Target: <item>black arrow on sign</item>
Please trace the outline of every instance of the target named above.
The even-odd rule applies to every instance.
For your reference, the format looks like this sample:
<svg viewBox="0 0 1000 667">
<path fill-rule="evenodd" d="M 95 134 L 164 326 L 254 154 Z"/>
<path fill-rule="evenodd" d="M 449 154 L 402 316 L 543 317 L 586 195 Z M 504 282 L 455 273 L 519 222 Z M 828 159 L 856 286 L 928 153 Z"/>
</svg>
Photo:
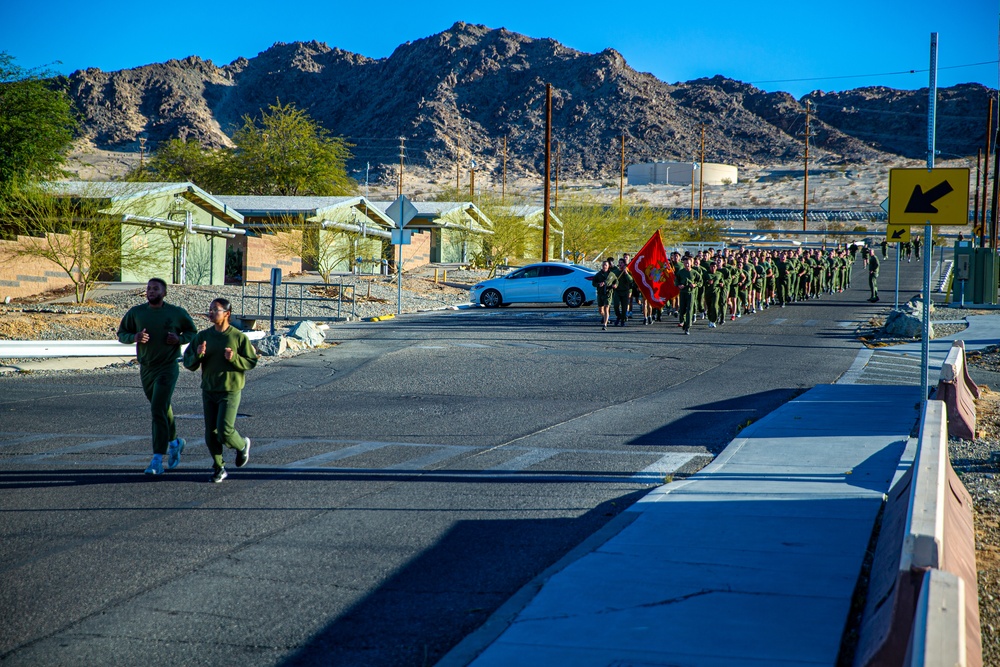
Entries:
<svg viewBox="0 0 1000 667">
<path fill-rule="evenodd" d="M 905 213 L 937 213 L 938 209 L 932 204 L 954 190 L 948 181 L 944 181 L 924 193 L 920 185 L 916 185 L 905 209 Z"/>
<path fill-rule="evenodd" d="M 897 240 L 902 238 L 905 236 L 906 230 L 901 228 L 893 231 L 891 236 L 891 240 Z"/>
</svg>

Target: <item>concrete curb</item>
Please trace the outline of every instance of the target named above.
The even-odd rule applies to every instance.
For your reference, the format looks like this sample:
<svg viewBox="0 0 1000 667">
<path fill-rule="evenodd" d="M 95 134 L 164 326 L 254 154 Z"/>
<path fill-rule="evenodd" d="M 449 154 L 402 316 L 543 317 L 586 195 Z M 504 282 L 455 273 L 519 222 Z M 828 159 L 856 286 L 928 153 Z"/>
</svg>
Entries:
<svg viewBox="0 0 1000 667">
<path fill-rule="evenodd" d="M 112 365 L 131 362 L 135 360 L 134 354 L 127 356 L 101 357 L 68 357 L 37 359 L 0 367 L 0 375 L 17 373 L 47 371 L 59 371 L 74 370 L 81 371 L 102 368 Z"/>
</svg>

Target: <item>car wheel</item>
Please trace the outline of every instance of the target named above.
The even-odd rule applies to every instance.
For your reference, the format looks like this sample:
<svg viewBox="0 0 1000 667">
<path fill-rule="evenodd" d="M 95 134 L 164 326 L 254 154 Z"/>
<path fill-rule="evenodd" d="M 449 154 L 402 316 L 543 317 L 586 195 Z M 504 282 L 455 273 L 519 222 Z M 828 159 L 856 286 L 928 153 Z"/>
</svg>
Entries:
<svg viewBox="0 0 1000 667">
<path fill-rule="evenodd" d="M 496 289 L 489 289 L 484 291 L 480 298 L 480 302 L 484 307 L 491 308 L 499 307 L 502 303 L 502 296 Z"/>
<path fill-rule="evenodd" d="M 585 295 L 579 288 L 571 288 L 564 293 L 563 300 L 566 305 L 571 308 L 576 308 L 582 306 L 585 300 Z"/>
</svg>

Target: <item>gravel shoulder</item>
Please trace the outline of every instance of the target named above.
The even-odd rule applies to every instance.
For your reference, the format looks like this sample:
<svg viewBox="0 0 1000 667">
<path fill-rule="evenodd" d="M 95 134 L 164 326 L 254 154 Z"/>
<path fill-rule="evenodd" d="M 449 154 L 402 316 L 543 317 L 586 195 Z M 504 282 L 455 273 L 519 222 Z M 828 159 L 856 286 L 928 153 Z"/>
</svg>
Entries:
<svg viewBox="0 0 1000 667">
<path fill-rule="evenodd" d="M 951 463 L 973 498 L 980 614 L 984 665 L 1000 665 L 1000 390 L 981 384 L 981 396 L 977 403 L 977 437 L 971 441 L 952 439 L 948 442 Z M 988 374 L 1000 373 L 1000 345 L 983 351 L 970 353 L 968 361 L 973 378 Z"/>
</svg>

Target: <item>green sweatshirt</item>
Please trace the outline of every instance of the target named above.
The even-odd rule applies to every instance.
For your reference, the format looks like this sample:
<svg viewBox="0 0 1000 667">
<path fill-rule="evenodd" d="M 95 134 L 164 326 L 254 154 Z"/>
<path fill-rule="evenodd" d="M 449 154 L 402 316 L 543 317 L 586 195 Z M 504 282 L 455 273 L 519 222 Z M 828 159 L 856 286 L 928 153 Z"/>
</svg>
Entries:
<svg viewBox="0 0 1000 667">
<path fill-rule="evenodd" d="M 127 311 L 120 324 L 117 335 L 118 340 L 125 344 L 136 343 L 136 335 L 145 328 L 151 339 L 145 344 L 136 344 L 136 354 L 139 364 L 148 370 L 168 367 L 176 363 L 182 345 L 191 341 L 197 333 L 196 326 L 187 311 L 180 307 L 165 303 L 159 308 L 153 308 L 148 303 L 138 305 Z M 180 341 L 174 345 L 166 343 L 166 335 L 171 332 L 176 333 Z"/>
<path fill-rule="evenodd" d="M 193 371 L 202 368 L 202 390 L 210 392 L 239 392 L 245 385 L 245 372 L 255 367 L 258 360 L 256 353 L 249 340 L 241 331 L 231 326 L 223 332 L 218 332 L 214 326 L 199 332 L 184 353 L 183 362 L 185 367 Z M 232 360 L 226 360 L 224 352 L 227 346 L 235 352 Z M 205 354 L 198 356 L 197 351 L 203 341 L 207 343 Z"/>
</svg>

